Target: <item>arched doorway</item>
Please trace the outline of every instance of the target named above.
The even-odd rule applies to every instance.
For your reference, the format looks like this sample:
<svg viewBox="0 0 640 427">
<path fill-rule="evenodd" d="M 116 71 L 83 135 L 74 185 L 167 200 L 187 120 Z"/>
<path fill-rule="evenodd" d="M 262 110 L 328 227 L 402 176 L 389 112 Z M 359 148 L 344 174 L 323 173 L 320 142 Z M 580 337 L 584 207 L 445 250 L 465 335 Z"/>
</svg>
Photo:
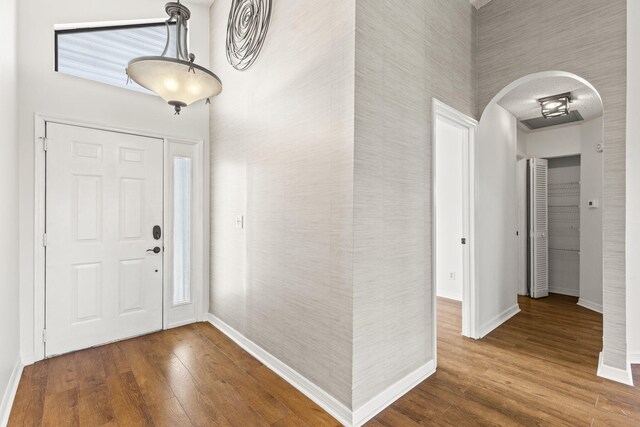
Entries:
<svg viewBox="0 0 640 427">
<path fill-rule="evenodd" d="M 519 249 L 522 225 L 517 222 L 517 206 L 513 201 L 516 197 L 516 158 L 518 154 L 518 126 L 524 114 L 532 109 L 539 111 L 540 105 L 538 101 L 541 97 L 568 92 L 576 94 L 572 107 L 582 111 L 589 121 L 598 118 L 604 120 L 603 104 L 599 93 L 587 80 L 574 74 L 560 71 L 548 71 L 529 75 L 512 82 L 496 94 L 484 110 L 478 128 L 476 163 L 476 208 L 477 220 L 475 261 L 477 266 L 477 309 L 479 314 L 478 337 L 483 337 L 518 312 L 516 288 L 513 284 L 518 282 Z M 619 370 L 612 375 L 620 382 L 632 382 L 624 375 L 624 370 Z M 599 200 L 595 200 L 601 213 L 605 205 L 604 196 Z M 599 368 L 599 374 L 612 378 L 611 374 Z M 598 138 L 603 142 L 602 129 Z M 597 262 L 602 265 L 601 253 Z M 598 278 L 602 284 L 601 269 Z M 598 236 L 602 245 L 602 234 Z"/>
</svg>

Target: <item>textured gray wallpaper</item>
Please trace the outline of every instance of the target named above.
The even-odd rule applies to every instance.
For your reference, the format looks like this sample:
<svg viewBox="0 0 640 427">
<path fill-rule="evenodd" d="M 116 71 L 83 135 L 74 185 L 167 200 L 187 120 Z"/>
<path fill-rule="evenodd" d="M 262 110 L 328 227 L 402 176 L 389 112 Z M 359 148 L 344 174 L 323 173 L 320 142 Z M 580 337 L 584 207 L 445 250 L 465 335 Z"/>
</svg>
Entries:
<svg viewBox="0 0 640 427">
<path fill-rule="evenodd" d="M 225 61 L 224 42 L 230 0 L 217 0 L 211 8 L 212 68 L 223 80 L 224 92 L 211 106 L 211 312 L 354 410 L 433 358 L 431 319 L 431 105 L 434 97 L 469 115 L 476 116 L 497 92 L 515 79 L 534 72 L 553 69 L 573 72 L 591 81 L 603 96 L 605 107 L 605 311 L 605 362 L 618 368 L 625 355 L 624 258 L 625 1 L 494 0 L 477 13 L 467 0 L 354 0 L 273 2 L 273 18 L 262 54 L 250 70 L 238 73 Z M 235 228 L 236 215 L 245 215 L 245 230 Z"/>
<path fill-rule="evenodd" d="M 472 116 L 475 111 L 475 10 L 467 0 L 411 0 L 399 8 L 397 1 L 329 1 L 318 7 L 314 1 L 274 2 L 273 19 L 264 49 L 253 67 L 241 74 L 226 63 L 223 46 L 230 0 L 216 0 L 211 10 L 212 68 L 223 80 L 224 91 L 211 105 L 212 213 L 211 312 L 251 339 L 354 410 L 398 380 L 432 359 L 430 230 L 431 100 L 435 97 Z M 235 217 L 246 212 L 246 230 L 235 229 Z"/>
<path fill-rule="evenodd" d="M 433 296 L 431 280 L 431 105 L 434 97 L 471 116 L 475 114 L 475 8 L 466 0 L 404 0 L 357 0 L 356 5 L 356 56 L 354 211 L 354 308 L 353 405 L 356 409 L 389 386 L 429 361 L 433 358 L 431 305 Z"/>
<path fill-rule="evenodd" d="M 591 0 L 569 1 L 547 0 L 494 0 L 478 11 L 478 112 L 482 112 L 489 101 L 503 88 L 515 80 L 532 73 L 553 70 L 571 72 L 588 80 L 599 91 L 604 103 L 604 133 L 605 137 L 603 202 L 604 254 L 604 360 L 607 365 L 625 369 L 626 357 L 625 301 L 625 145 L 626 103 L 626 0 Z"/>
<path fill-rule="evenodd" d="M 211 103 L 211 278 L 210 311 L 349 407 L 351 403 L 352 313 L 352 222 L 355 5 L 353 1 L 331 0 L 320 3 L 313 0 L 274 1 L 271 25 L 261 54 L 250 70 L 242 72 L 232 69 L 225 57 L 225 35 L 231 0 L 216 0 L 211 9 L 211 66 L 225 85 L 222 94 Z M 245 214 L 245 230 L 235 228 L 235 216 Z"/>
</svg>

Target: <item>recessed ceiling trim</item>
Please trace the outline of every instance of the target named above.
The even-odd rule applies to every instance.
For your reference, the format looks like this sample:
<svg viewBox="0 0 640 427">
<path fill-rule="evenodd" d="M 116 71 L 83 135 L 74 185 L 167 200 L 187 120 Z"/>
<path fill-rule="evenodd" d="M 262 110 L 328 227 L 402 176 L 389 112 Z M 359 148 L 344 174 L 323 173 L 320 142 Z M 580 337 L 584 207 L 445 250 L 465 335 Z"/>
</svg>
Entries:
<svg viewBox="0 0 640 427">
<path fill-rule="evenodd" d="M 560 125 L 576 122 L 582 121 L 584 120 L 581 114 L 577 110 L 573 110 L 567 115 L 547 118 L 541 117 L 525 120 L 519 121 L 524 125 L 530 130 L 534 130 Z"/>
</svg>

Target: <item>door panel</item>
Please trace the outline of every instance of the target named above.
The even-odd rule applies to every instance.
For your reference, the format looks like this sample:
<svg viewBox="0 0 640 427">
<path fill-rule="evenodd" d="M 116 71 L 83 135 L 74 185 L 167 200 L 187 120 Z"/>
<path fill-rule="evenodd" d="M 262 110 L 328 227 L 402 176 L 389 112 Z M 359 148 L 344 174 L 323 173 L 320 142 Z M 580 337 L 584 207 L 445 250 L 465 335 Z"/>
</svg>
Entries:
<svg viewBox="0 0 640 427">
<path fill-rule="evenodd" d="M 47 236 L 46 259 L 46 355 L 51 356 L 162 329 L 162 253 L 146 252 L 150 248 L 163 246 L 162 241 L 154 240 L 152 233 L 154 225 L 163 225 L 163 140 L 47 122 L 47 161 L 46 228 Z"/>
<path fill-rule="evenodd" d="M 538 298 L 547 297 L 549 293 L 548 268 L 548 161 L 544 159 L 529 159 L 530 171 L 530 176 L 529 181 L 530 189 L 529 193 L 530 201 L 530 240 L 531 244 L 530 249 L 530 263 L 531 267 L 530 294 L 532 298 Z"/>
</svg>

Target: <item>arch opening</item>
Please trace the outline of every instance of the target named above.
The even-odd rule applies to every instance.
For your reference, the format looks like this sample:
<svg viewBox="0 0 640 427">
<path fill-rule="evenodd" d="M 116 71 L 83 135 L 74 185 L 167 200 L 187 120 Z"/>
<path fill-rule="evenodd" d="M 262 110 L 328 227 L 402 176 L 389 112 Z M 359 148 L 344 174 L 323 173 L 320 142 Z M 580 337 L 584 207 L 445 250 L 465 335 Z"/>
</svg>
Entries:
<svg viewBox="0 0 640 427">
<path fill-rule="evenodd" d="M 476 254 L 479 322 L 482 337 L 492 330 L 484 327 L 493 321 L 496 327 L 508 319 L 503 313 L 518 313 L 518 299 L 531 297 L 532 269 L 536 248 L 532 247 L 531 222 L 532 214 L 527 197 L 530 158 L 544 159 L 547 166 L 548 187 L 546 212 L 548 221 L 547 256 L 557 256 L 556 260 L 547 259 L 548 290 L 573 296 L 577 303 L 593 311 L 603 312 L 603 196 L 604 105 L 598 90 L 587 80 L 577 75 L 561 71 L 545 71 L 524 76 L 512 82 L 495 95 L 482 111 L 478 127 L 476 162 Z M 545 125 L 538 99 L 569 92 L 573 99 L 570 109 L 579 112 L 577 121 L 536 129 L 527 128 L 524 121 L 537 118 Z M 560 205 L 570 199 L 571 205 Z M 569 281 L 569 274 L 567 268 L 574 274 Z"/>
</svg>

